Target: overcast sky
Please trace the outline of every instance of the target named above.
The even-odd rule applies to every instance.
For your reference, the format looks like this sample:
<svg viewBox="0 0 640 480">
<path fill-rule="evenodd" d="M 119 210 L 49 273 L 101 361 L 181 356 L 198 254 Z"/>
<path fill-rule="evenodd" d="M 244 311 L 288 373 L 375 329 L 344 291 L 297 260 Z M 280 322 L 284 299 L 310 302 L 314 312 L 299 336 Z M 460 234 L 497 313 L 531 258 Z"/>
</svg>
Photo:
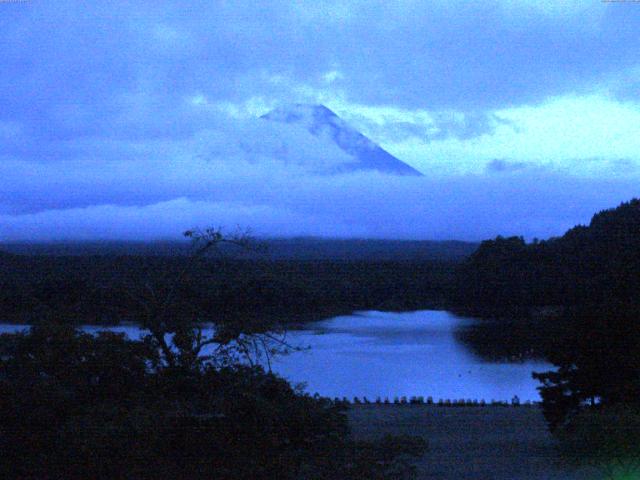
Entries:
<svg viewBox="0 0 640 480">
<path fill-rule="evenodd" d="M 111 238 L 132 239 L 171 238 L 194 226 L 250 227 L 259 235 L 304 235 L 477 240 L 504 233 L 543 238 L 561 234 L 576 223 L 587 223 L 592 213 L 640 194 L 640 3 L 592 0 L 302 1 L 83 2 L 27 0 L 0 3 L 0 240 Z M 313 137 L 303 129 L 256 119 L 267 111 L 294 103 L 324 104 L 392 154 L 425 174 L 424 178 L 397 177 L 373 172 L 326 175 L 319 166 L 350 160 L 327 139 Z"/>
</svg>

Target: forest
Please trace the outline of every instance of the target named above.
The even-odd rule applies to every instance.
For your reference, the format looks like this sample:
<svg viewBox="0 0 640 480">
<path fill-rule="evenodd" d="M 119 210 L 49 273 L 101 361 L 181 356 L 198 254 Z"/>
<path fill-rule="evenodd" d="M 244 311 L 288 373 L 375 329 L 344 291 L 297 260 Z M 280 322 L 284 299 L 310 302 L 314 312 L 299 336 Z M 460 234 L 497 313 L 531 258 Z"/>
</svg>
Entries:
<svg viewBox="0 0 640 480">
<path fill-rule="evenodd" d="M 482 242 L 479 248 L 458 268 L 456 284 L 452 301 L 460 310 L 482 317 L 505 317 L 530 314 L 539 311 L 553 311 L 555 307 L 567 308 L 593 304 L 602 305 L 612 302 L 620 302 L 636 308 L 640 302 L 638 281 L 640 273 L 640 200 L 634 199 L 617 207 L 596 213 L 587 226 L 580 225 L 568 230 L 563 236 L 542 241 L 536 240 L 527 244 L 522 237 L 500 237 Z"/>
<path fill-rule="evenodd" d="M 625 474 L 636 475 L 640 466 L 638 427 L 640 415 L 640 199 L 633 199 L 616 207 L 596 213 L 588 225 L 575 226 L 560 237 L 526 244 L 522 237 L 498 238 L 486 241 L 457 269 L 453 300 L 459 310 L 489 319 L 492 326 L 479 337 L 467 339 L 482 349 L 493 350 L 485 344 L 519 329 L 524 335 L 515 339 L 528 348 L 534 344 L 556 368 L 552 371 L 532 373 L 539 382 L 544 414 L 552 431 L 556 432 L 567 455 L 580 462 L 588 458 L 608 467 L 614 460 L 626 469 Z M 502 330 L 500 337 L 491 335 Z"/>
<path fill-rule="evenodd" d="M 588 225 L 574 227 L 560 237 L 528 243 L 520 236 L 483 241 L 467 258 L 416 260 L 333 260 L 242 258 L 212 253 L 219 244 L 252 245 L 252 239 L 227 237 L 217 230 L 187 233 L 194 246 L 194 255 L 24 255 L 0 252 L 0 305 L 4 321 L 36 325 L 27 333 L 0 336 L 0 445 L 4 453 L 0 473 L 21 468 L 21 478 L 52 478 L 64 471 L 68 478 L 123 478 L 134 472 L 141 478 L 203 478 L 407 478 L 412 473 L 411 460 L 426 448 L 419 438 L 385 438 L 376 444 L 350 441 L 343 406 L 304 394 L 260 367 L 248 367 L 238 344 L 259 340 L 290 325 L 362 309 L 399 310 L 446 308 L 484 319 L 489 328 L 464 332 L 462 339 L 484 356 L 533 354 L 553 362 L 555 370 L 532 374 L 540 383 L 543 412 L 551 430 L 561 439 L 561 447 L 578 459 L 622 456 L 624 465 L 638 461 L 637 438 L 623 427 L 640 419 L 640 202 L 635 199 L 594 215 Z M 138 342 L 108 332 L 94 337 L 75 328 L 83 324 L 113 324 L 123 321 L 138 323 L 148 333 Z M 204 345 L 214 342 L 222 346 L 211 358 L 198 356 Z M 213 338 L 202 338 L 202 323 L 214 323 L 217 328 Z M 138 450 L 142 438 L 149 439 L 144 450 Z M 166 344 L 166 335 L 173 335 L 173 346 Z M 235 438 L 237 443 L 225 443 L 222 438 Z M 195 452 L 185 459 L 183 451 Z"/>
<path fill-rule="evenodd" d="M 285 324 L 321 319 L 358 310 L 383 310 L 398 311 L 445 307 L 453 283 L 454 265 L 453 261 L 284 260 L 225 258 L 215 256 L 198 259 L 181 279 L 173 303 L 180 315 L 196 316 L 203 322 L 212 322 L 231 317 L 270 320 L 276 318 Z M 114 324 L 124 321 L 138 321 L 141 314 L 138 297 L 150 289 L 164 290 L 183 268 L 188 256 L 65 256 L 0 254 L 0 308 L 3 313 L 3 323 L 32 323 L 48 319 L 60 319 L 73 324 Z"/>
<path fill-rule="evenodd" d="M 13 301 L 21 313 L 33 308 L 31 330 L 0 336 L 0 475 L 4 478 L 31 479 L 83 478 L 216 479 L 409 479 L 413 471 L 411 460 L 421 455 L 426 446 L 422 437 L 386 436 L 373 441 L 354 440 L 350 435 L 344 406 L 330 400 L 309 395 L 258 365 L 257 359 L 289 349 L 279 333 L 279 317 L 209 316 L 215 305 L 202 302 L 202 296 L 214 286 L 206 275 L 215 272 L 218 279 L 237 271 L 237 263 L 225 271 L 222 263 L 211 263 L 204 254 L 223 243 L 243 244 L 248 239 L 224 237 L 219 231 L 209 230 L 202 233 L 187 232 L 194 243 L 194 255 L 169 262 L 155 258 L 137 263 L 126 257 L 121 264 L 89 257 L 65 269 L 66 259 L 41 265 L 38 271 L 31 270 L 33 260 L 4 255 L 14 274 L 36 279 L 28 295 Z M 109 331 L 93 335 L 81 331 L 75 324 L 90 321 L 92 312 L 104 313 L 111 305 L 146 332 L 139 341 Z M 102 296 L 96 310 L 87 311 L 85 292 L 115 284 L 121 288 L 112 297 Z M 207 336 L 201 327 L 204 320 L 215 322 L 215 332 Z M 243 283 L 234 287 L 249 291 L 241 297 L 247 301 L 255 289 Z M 212 352 L 201 356 L 204 345 L 218 345 Z M 271 295 L 257 289 L 260 303 Z M 196 285 L 205 285 L 201 291 L 192 292 Z M 251 350 L 246 345 L 263 347 Z"/>
</svg>

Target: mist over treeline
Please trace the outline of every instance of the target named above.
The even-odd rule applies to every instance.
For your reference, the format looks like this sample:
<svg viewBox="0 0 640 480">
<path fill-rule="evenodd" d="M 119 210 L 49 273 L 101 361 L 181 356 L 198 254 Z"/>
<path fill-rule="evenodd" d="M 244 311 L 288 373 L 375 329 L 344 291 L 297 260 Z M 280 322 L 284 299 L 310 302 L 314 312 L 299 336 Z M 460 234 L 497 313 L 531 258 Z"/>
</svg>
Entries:
<svg viewBox="0 0 640 480">
<path fill-rule="evenodd" d="M 257 236 L 308 236 L 358 238 L 477 241 L 499 235 L 524 235 L 527 239 L 557 236 L 575 224 L 586 222 L 593 212 L 631 197 L 635 192 L 636 182 L 630 179 L 602 180 L 567 176 L 552 172 L 534 170 L 442 178 L 434 177 L 402 177 L 371 172 L 357 172 L 340 175 L 293 175 L 292 167 L 260 166 L 247 163 L 221 165 L 205 161 L 171 162 L 158 160 L 153 162 L 139 161 L 103 167 L 96 181 L 96 165 L 73 162 L 66 166 L 34 163 L 28 166 L 28 173 L 4 163 L 0 167 L 3 197 L 12 201 L 0 204 L 0 241 L 143 240 L 177 239 L 182 231 L 195 227 L 248 225 Z M 50 184 L 59 185 L 54 191 L 47 191 Z"/>
</svg>

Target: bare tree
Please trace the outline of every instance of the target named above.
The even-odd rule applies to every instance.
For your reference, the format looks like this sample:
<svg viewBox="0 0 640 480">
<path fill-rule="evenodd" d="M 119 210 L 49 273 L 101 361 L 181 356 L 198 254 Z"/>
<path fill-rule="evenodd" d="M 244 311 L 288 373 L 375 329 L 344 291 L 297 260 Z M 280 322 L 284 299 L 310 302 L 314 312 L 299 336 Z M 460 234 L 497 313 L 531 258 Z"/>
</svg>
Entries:
<svg viewBox="0 0 640 480">
<path fill-rule="evenodd" d="M 286 342 L 286 333 L 280 325 L 247 323 L 225 324 L 212 316 L 211 312 L 185 312 L 185 307 L 180 298 L 187 276 L 192 275 L 197 266 L 211 257 L 218 258 L 228 254 L 224 249 L 244 253 L 262 254 L 266 249 L 249 232 L 240 230 L 232 234 L 226 234 L 219 228 L 208 228 L 204 230 L 197 229 L 186 231 L 183 235 L 191 241 L 191 250 L 180 270 L 167 269 L 159 278 L 146 280 L 140 285 L 135 286 L 126 293 L 139 306 L 142 313 L 141 327 L 149 332 L 143 339 L 159 351 L 163 366 L 190 368 L 205 361 L 220 366 L 231 363 L 246 362 L 253 365 L 264 360 L 268 369 L 271 370 L 271 359 L 273 355 L 286 353 L 294 348 Z M 213 325 L 209 334 L 205 333 L 204 325 Z"/>
</svg>

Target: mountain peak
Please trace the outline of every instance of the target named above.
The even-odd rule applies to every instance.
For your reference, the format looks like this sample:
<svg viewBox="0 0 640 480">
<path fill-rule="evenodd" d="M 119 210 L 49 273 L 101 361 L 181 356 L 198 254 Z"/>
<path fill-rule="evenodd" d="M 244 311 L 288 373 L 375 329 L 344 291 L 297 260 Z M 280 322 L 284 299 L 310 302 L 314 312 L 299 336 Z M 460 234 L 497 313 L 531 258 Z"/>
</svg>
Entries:
<svg viewBox="0 0 640 480">
<path fill-rule="evenodd" d="M 315 136 L 327 135 L 340 149 L 355 159 L 341 170 L 372 170 L 399 175 L 422 176 L 421 173 L 392 155 L 368 138 L 349 125 L 331 110 L 322 104 L 294 104 L 288 106 L 275 109 L 260 118 L 267 120 L 299 125 Z"/>
<path fill-rule="evenodd" d="M 292 104 L 284 107 L 279 107 L 264 115 L 260 118 L 288 123 L 297 123 L 304 120 L 311 119 L 319 121 L 327 121 L 339 118 L 332 110 L 321 104 L 305 104 L 300 103 L 296 104 Z"/>
</svg>

